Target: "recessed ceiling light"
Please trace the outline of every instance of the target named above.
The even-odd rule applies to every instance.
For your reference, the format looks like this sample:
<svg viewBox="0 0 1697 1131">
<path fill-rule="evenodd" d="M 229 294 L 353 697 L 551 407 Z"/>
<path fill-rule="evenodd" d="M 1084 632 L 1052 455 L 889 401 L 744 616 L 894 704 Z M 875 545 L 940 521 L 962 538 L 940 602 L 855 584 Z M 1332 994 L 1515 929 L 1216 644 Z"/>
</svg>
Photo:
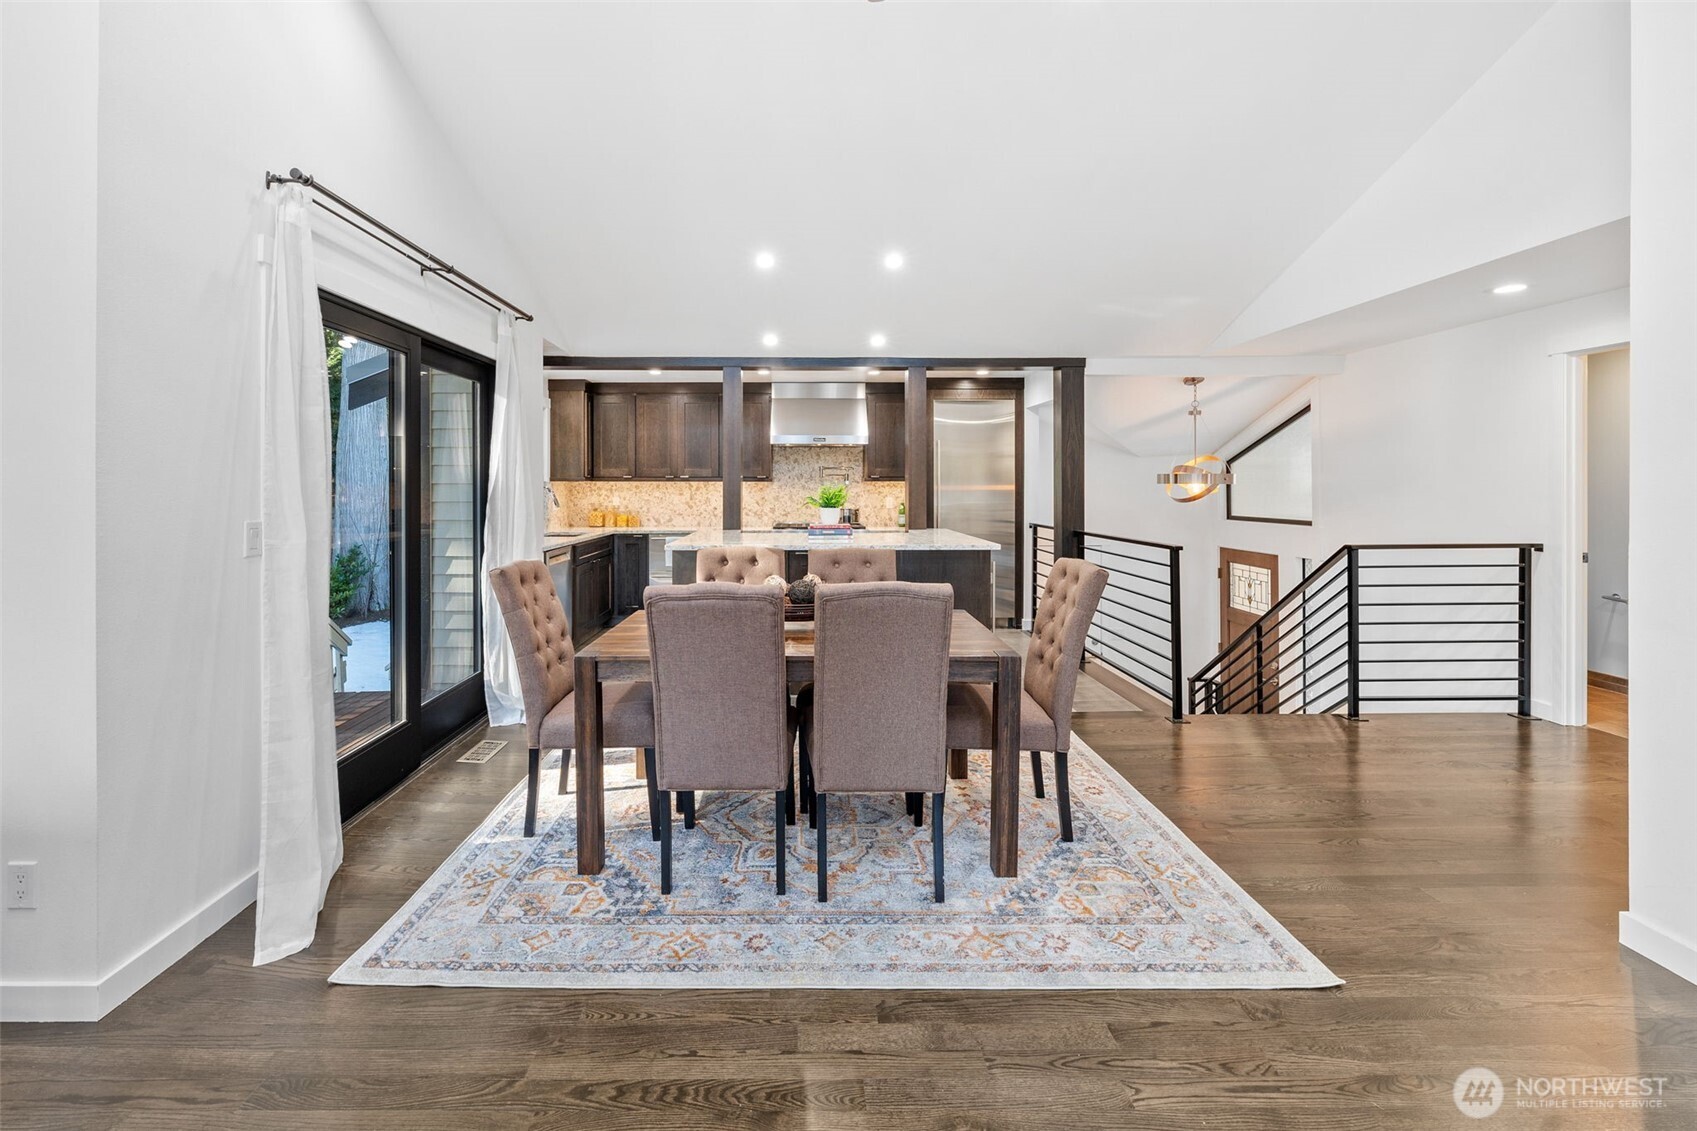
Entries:
<svg viewBox="0 0 1697 1131">
<path fill-rule="evenodd" d="M 754 264 L 757 269 L 764 271 L 772 270 L 776 264 L 776 257 L 774 253 L 768 250 L 763 250 L 756 253 L 754 257 Z"/>
<path fill-rule="evenodd" d="M 766 376 L 770 375 L 770 369 L 766 368 L 761 368 L 757 370 L 758 375 L 762 376 Z"/>
<path fill-rule="evenodd" d="M 987 368 L 979 368 L 976 372 L 978 376 L 985 376 L 989 375 L 990 370 Z"/>
<path fill-rule="evenodd" d="M 890 250 L 883 256 L 883 264 L 886 269 L 892 271 L 900 271 L 905 265 L 905 256 L 900 250 Z"/>
<path fill-rule="evenodd" d="M 880 332 L 874 332 L 869 339 L 869 343 L 872 348 L 883 348 L 887 343 L 887 339 L 886 335 Z"/>
<path fill-rule="evenodd" d="M 1498 295 L 1505 295 L 1519 293 L 1528 289 L 1528 284 L 1520 282 L 1513 282 L 1500 285 L 1493 288 L 1492 293 Z"/>
<path fill-rule="evenodd" d="M 662 370 L 658 368 L 650 368 L 647 372 L 651 375 L 658 376 L 662 374 Z"/>
<path fill-rule="evenodd" d="M 776 347 L 779 343 L 779 336 L 773 332 L 767 332 L 763 334 L 761 339 L 762 345 L 768 348 Z"/>
<path fill-rule="evenodd" d="M 869 376 L 878 376 L 880 371 L 875 368 L 867 368 L 865 372 Z"/>
</svg>

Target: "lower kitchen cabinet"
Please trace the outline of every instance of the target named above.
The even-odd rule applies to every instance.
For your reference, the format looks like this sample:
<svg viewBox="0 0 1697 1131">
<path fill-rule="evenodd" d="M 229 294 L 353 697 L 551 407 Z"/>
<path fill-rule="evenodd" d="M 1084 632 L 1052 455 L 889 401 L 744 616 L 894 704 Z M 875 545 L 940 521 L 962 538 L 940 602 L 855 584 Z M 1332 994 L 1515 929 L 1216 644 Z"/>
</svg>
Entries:
<svg viewBox="0 0 1697 1131">
<path fill-rule="evenodd" d="M 619 534 L 613 536 L 614 546 L 613 578 L 614 596 L 614 615 L 621 618 L 637 611 L 642 607 L 643 595 L 649 579 L 649 557 L 648 534 Z"/>
<path fill-rule="evenodd" d="M 584 645 L 612 623 L 615 615 L 614 572 L 614 548 L 612 536 L 574 546 L 571 574 L 571 627 L 574 647 Z"/>
</svg>

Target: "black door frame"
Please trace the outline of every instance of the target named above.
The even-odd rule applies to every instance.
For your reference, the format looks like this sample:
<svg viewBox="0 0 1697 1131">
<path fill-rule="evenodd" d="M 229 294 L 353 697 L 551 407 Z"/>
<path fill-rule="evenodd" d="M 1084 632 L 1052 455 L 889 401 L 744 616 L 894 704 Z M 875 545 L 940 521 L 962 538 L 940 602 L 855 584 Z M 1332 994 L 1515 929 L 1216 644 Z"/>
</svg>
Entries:
<svg viewBox="0 0 1697 1131">
<path fill-rule="evenodd" d="M 399 445 L 399 462 L 391 479 L 391 594 L 392 686 L 398 685 L 403 718 L 338 760 L 341 818 L 346 821 L 401 783 L 441 746 L 485 716 L 481 614 L 475 618 L 476 673 L 424 703 L 424 562 L 423 463 L 428 392 L 422 375 L 426 367 L 442 368 L 474 382 L 478 390 L 478 478 L 474 576 L 481 576 L 483 528 L 486 514 L 495 367 L 491 360 L 450 345 L 415 328 L 327 292 L 320 291 L 321 318 L 326 326 L 401 352 L 406 360 L 404 373 L 391 383 L 390 434 Z"/>
</svg>

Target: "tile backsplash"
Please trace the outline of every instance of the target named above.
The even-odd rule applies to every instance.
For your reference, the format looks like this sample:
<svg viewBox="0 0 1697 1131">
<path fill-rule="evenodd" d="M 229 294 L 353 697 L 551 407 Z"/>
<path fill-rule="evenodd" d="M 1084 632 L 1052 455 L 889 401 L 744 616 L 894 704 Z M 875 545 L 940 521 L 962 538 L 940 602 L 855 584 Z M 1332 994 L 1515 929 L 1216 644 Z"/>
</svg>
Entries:
<svg viewBox="0 0 1697 1131">
<path fill-rule="evenodd" d="M 803 501 L 823 483 L 846 479 L 848 486 L 848 506 L 860 508 L 860 522 L 871 528 L 895 528 L 898 507 L 905 499 L 905 484 L 899 481 L 868 481 L 863 478 L 864 450 L 857 446 L 774 447 L 772 480 L 743 483 L 743 528 L 764 530 L 781 521 L 809 521 L 817 515 Z M 643 527 L 692 530 L 720 528 L 722 489 L 719 481 L 611 481 L 554 482 L 553 487 L 560 504 L 550 501 L 549 530 L 583 527 L 594 507 L 637 514 Z"/>
</svg>

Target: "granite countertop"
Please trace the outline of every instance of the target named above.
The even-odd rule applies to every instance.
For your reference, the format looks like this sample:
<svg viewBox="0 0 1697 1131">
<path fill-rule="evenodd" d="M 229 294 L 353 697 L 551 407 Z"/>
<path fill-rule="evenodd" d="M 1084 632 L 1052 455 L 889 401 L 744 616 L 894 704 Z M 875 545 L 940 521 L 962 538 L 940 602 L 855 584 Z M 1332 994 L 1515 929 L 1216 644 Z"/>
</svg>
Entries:
<svg viewBox="0 0 1697 1131">
<path fill-rule="evenodd" d="M 569 547 L 617 534 L 684 535 L 691 533 L 687 529 L 675 527 L 666 528 L 654 527 L 605 527 L 601 528 L 576 528 L 546 532 L 543 542 L 543 551 L 547 552 Z"/>
<path fill-rule="evenodd" d="M 671 544 L 671 549 L 686 551 L 718 546 L 752 545 L 799 550 L 841 545 L 846 546 L 920 551 L 931 550 L 974 550 L 993 551 L 1001 548 L 999 544 L 945 528 L 910 531 L 889 531 L 861 530 L 846 536 L 810 536 L 806 531 L 700 530 L 691 532 Z"/>
</svg>

